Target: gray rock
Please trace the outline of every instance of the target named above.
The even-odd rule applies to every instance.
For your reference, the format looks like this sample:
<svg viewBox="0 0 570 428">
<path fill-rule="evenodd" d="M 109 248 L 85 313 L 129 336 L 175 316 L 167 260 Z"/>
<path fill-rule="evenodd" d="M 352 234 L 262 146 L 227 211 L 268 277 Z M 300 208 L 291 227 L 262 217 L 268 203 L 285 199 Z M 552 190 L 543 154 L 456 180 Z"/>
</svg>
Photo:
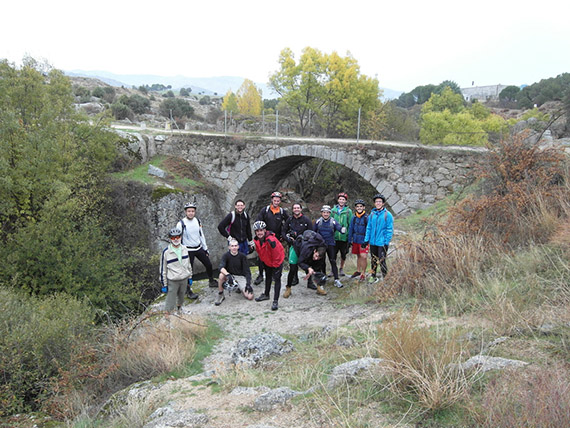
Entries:
<svg viewBox="0 0 570 428">
<path fill-rule="evenodd" d="M 471 358 L 464 363 L 460 364 L 459 367 L 464 370 L 470 370 L 476 368 L 482 372 L 486 372 L 492 370 L 500 370 L 508 368 L 514 368 L 523 367 L 529 364 L 523 361 L 480 355 L 478 355 Z"/>
<path fill-rule="evenodd" d="M 164 410 L 158 409 L 153 414 L 162 415 L 146 424 L 145 424 L 143 428 L 168 428 L 183 427 L 187 428 L 192 427 L 198 427 L 208 423 L 209 419 L 207 415 L 202 413 L 196 413 L 196 409 L 188 409 L 179 411 L 175 411 L 166 407 Z"/>
<path fill-rule="evenodd" d="M 151 175 L 156 176 L 161 178 L 165 178 L 167 175 L 167 173 L 163 170 L 155 166 L 149 164 L 148 169 L 148 174 Z"/>
<path fill-rule="evenodd" d="M 249 338 L 241 339 L 232 350 L 231 360 L 234 365 L 243 365 L 247 367 L 251 367 L 256 365 L 261 361 L 266 358 L 273 355 L 281 355 L 290 352 L 294 349 L 291 342 L 276 334 L 272 333 L 260 334 Z"/>
<path fill-rule="evenodd" d="M 350 348 L 348 347 L 352 347 L 356 345 L 356 343 L 355 339 L 350 336 L 340 336 L 335 343 L 336 346 L 345 347 Z"/>
<path fill-rule="evenodd" d="M 265 386 L 261 386 L 259 387 L 237 387 L 233 389 L 230 393 L 230 395 L 253 395 L 261 393 L 266 393 L 270 391 L 270 388 Z"/>
<path fill-rule="evenodd" d="M 335 367 L 332 372 L 327 382 L 327 388 L 331 389 L 347 383 L 353 382 L 358 377 L 368 374 L 371 370 L 379 365 L 384 360 L 377 358 L 364 357 L 360 359 L 347 362 Z"/>
<path fill-rule="evenodd" d="M 504 342 L 508 340 L 510 338 L 507 336 L 503 336 L 498 338 L 497 338 L 492 341 L 488 343 L 483 346 L 482 352 L 486 352 L 490 349 L 491 349 Z"/>
<path fill-rule="evenodd" d="M 264 412 L 272 410 L 275 406 L 281 405 L 285 403 L 293 397 L 302 394 L 301 392 L 291 390 L 290 388 L 284 387 L 274 389 L 256 398 L 254 402 L 253 407 L 255 410 Z"/>
</svg>

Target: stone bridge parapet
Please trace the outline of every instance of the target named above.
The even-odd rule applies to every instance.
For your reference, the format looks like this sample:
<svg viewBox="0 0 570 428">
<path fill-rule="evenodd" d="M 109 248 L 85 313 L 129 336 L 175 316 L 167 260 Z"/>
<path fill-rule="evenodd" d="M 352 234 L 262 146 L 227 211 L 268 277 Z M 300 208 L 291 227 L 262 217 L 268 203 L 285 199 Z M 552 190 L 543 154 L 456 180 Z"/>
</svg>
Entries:
<svg viewBox="0 0 570 428">
<path fill-rule="evenodd" d="M 411 143 L 321 139 L 254 137 L 232 137 L 220 135 L 191 134 L 145 139 L 147 145 L 153 146 L 144 148 L 144 152 L 182 157 L 195 164 L 204 176 L 225 191 L 221 198 L 223 210 L 230 210 L 236 197 L 243 198 L 250 207 L 260 200 L 266 202 L 271 192 L 297 167 L 311 158 L 325 159 L 342 165 L 365 179 L 379 192 L 385 195 L 390 209 L 397 215 L 428 207 L 463 186 L 472 169 L 481 159 L 486 150 L 481 148 L 436 146 L 425 146 Z"/>
</svg>

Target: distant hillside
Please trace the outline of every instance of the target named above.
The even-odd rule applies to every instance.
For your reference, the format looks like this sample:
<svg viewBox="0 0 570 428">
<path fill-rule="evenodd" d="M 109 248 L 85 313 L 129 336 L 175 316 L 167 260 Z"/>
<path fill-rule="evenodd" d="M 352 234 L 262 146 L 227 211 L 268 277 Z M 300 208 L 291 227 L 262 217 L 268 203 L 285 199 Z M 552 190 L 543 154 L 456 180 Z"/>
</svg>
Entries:
<svg viewBox="0 0 570 428">
<path fill-rule="evenodd" d="M 137 87 L 143 85 L 151 85 L 155 83 L 159 83 L 165 85 L 171 85 L 174 90 L 182 88 L 191 88 L 193 93 L 197 94 L 201 93 L 205 95 L 223 95 L 229 90 L 236 92 L 242 84 L 245 79 L 241 77 L 231 76 L 206 77 L 200 78 L 181 76 L 136 75 L 120 75 L 104 71 L 95 71 L 73 70 L 65 73 L 70 76 L 77 76 L 94 77 L 99 79 L 110 85 L 114 86 Z M 254 82 L 257 87 L 262 91 L 263 98 L 272 99 L 278 96 L 264 83 Z"/>
<path fill-rule="evenodd" d="M 179 76 L 135 75 L 120 75 L 104 71 L 94 71 L 72 70 L 64 72 L 69 76 L 80 77 L 94 77 L 110 85 L 118 87 L 124 86 L 127 87 L 147 85 L 158 83 L 165 85 L 171 85 L 174 90 L 182 88 L 191 88 L 193 94 L 216 95 L 223 96 L 228 90 L 232 90 L 235 94 L 243 82 L 245 78 L 234 76 L 202 77 L 202 78 Z M 266 83 L 254 82 L 257 87 L 262 91 L 262 97 L 265 99 L 273 99 L 279 97 Z M 386 88 L 381 88 L 383 92 L 382 100 L 388 100 L 398 98 L 402 91 L 398 91 Z"/>
</svg>

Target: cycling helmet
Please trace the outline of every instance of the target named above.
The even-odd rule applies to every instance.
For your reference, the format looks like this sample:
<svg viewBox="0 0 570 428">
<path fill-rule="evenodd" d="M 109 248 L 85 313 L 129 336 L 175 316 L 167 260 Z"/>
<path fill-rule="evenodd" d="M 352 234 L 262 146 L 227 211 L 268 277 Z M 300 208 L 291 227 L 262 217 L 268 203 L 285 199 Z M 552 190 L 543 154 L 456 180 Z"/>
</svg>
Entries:
<svg viewBox="0 0 570 428">
<path fill-rule="evenodd" d="M 188 202 L 184 204 L 184 210 L 189 209 L 187 208 L 192 208 L 196 209 L 197 207 L 195 203 L 193 202 Z"/>
<path fill-rule="evenodd" d="M 340 197 L 344 197 L 347 201 L 348 199 L 348 197 L 347 193 L 343 192 L 340 192 L 337 196 L 337 200 Z"/>
<path fill-rule="evenodd" d="M 271 194 L 271 198 L 276 197 L 282 198 L 282 194 L 278 191 L 276 191 Z"/>
<path fill-rule="evenodd" d="M 323 205 L 320 211 L 322 212 L 326 211 L 324 212 L 331 212 L 331 207 L 328 205 Z"/>
<path fill-rule="evenodd" d="M 316 283 L 320 286 L 324 286 L 326 284 L 327 280 L 327 276 L 325 273 L 321 272 L 316 272 L 313 274 L 313 278 Z"/>
<path fill-rule="evenodd" d="M 376 199 L 382 199 L 383 203 L 387 202 L 386 201 L 386 199 L 384 195 L 380 194 L 376 194 L 373 198 L 374 201 L 376 201 Z"/>
<path fill-rule="evenodd" d="M 168 236 L 171 237 L 177 236 L 181 236 L 182 235 L 182 231 L 178 228 L 172 228 L 169 232 Z"/>
<path fill-rule="evenodd" d="M 255 231 L 259 230 L 266 229 L 266 223 L 262 221 L 256 221 L 253 225 L 253 230 Z"/>
<path fill-rule="evenodd" d="M 231 274 L 230 274 L 226 276 L 226 280 L 223 284 L 223 288 L 227 290 L 230 294 L 233 291 L 237 291 L 239 287 L 237 282 Z"/>
<path fill-rule="evenodd" d="M 366 206 L 365 201 L 362 199 L 359 199 L 355 200 L 354 204 L 355 206 L 359 204 L 361 204 L 365 206 Z"/>
</svg>

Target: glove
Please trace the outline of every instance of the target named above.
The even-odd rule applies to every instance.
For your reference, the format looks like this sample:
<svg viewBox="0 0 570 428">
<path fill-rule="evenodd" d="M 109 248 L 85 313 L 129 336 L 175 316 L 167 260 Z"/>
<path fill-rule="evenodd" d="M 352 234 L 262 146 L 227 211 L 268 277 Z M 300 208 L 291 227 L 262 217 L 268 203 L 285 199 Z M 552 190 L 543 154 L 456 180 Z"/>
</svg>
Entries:
<svg viewBox="0 0 570 428">
<path fill-rule="evenodd" d="M 166 285 L 161 287 L 161 292 L 166 294 L 168 291 L 168 286 Z"/>
<path fill-rule="evenodd" d="M 368 244 L 369 243 L 365 242 L 361 244 L 361 248 L 364 249 L 366 249 L 368 245 Z"/>
<path fill-rule="evenodd" d="M 347 230 L 346 227 L 343 226 L 341 229 L 341 234 L 345 234 Z"/>
<path fill-rule="evenodd" d="M 231 274 L 227 274 L 229 275 L 226 275 L 226 281 L 231 284 L 235 283 L 234 282 L 234 278 Z"/>
<path fill-rule="evenodd" d="M 245 292 L 248 293 L 249 293 L 253 294 L 253 289 L 250 284 L 247 284 L 245 288 Z"/>
<path fill-rule="evenodd" d="M 188 285 L 191 286 L 192 286 L 193 282 L 193 280 L 190 276 L 188 279 Z"/>
</svg>

